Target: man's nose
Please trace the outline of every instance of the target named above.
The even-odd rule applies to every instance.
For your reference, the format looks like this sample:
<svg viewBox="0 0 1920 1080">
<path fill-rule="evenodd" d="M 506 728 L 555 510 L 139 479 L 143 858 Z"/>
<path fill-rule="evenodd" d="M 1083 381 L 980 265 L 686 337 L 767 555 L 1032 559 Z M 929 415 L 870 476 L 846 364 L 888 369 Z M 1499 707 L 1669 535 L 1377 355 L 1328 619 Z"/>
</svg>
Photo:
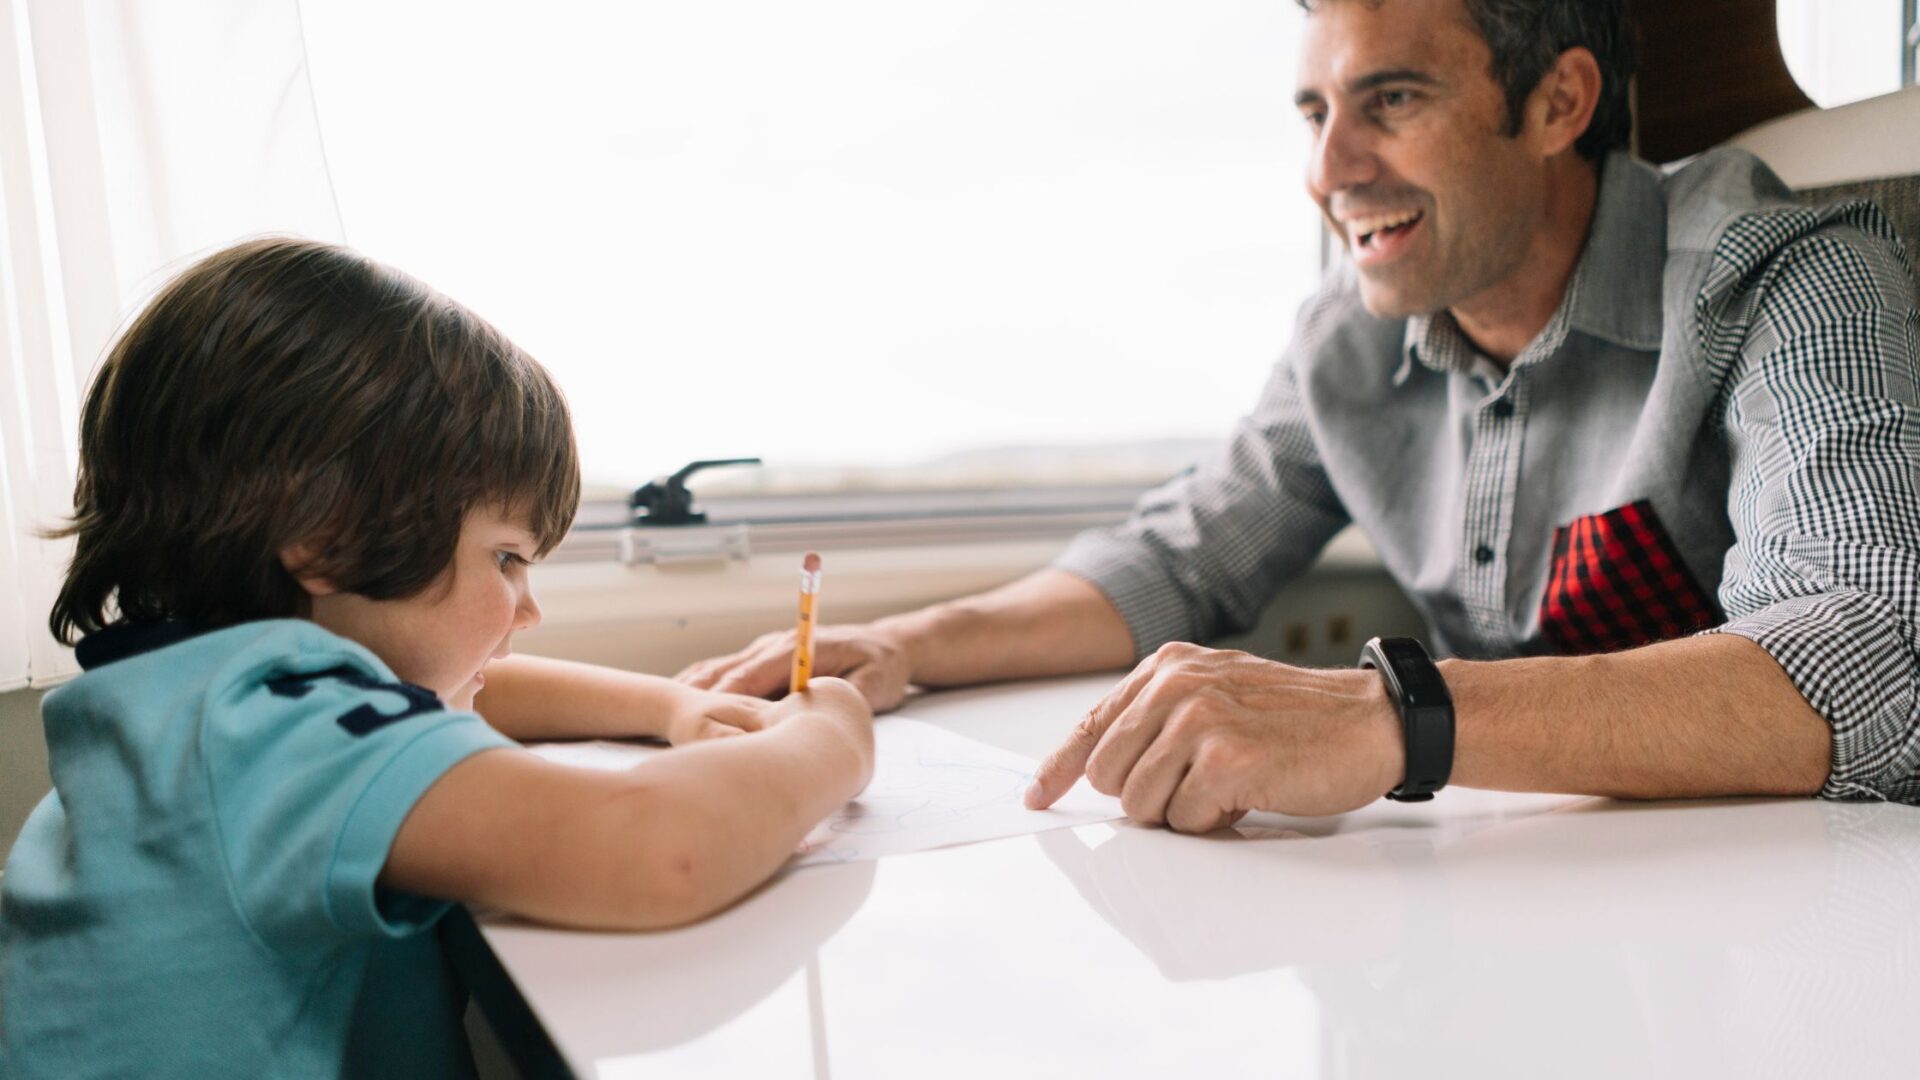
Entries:
<svg viewBox="0 0 1920 1080">
<path fill-rule="evenodd" d="M 1371 137 L 1365 128 L 1363 118 L 1351 117 L 1340 109 L 1330 110 L 1318 132 L 1309 164 L 1309 186 L 1314 195 L 1323 200 L 1337 192 L 1366 185 L 1378 179 L 1379 165 Z"/>
</svg>

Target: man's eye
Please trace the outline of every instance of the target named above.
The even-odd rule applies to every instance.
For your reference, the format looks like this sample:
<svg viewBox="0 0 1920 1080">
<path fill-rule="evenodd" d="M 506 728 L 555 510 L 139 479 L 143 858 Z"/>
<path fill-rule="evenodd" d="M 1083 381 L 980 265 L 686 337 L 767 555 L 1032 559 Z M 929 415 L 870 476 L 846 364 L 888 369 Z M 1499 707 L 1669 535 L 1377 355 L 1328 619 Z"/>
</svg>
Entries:
<svg viewBox="0 0 1920 1080">
<path fill-rule="evenodd" d="M 1325 114 L 1317 111 L 1303 113 L 1302 118 L 1309 127 L 1317 130 L 1323 126 L 1325 121 Z"/>
<path fill-rule="evenodd" d="M 1387 109 L 1394 109 L 1409 103 L 1413 100 L 1413 93 L 1403 90 L 1385 90 L 1380 92 L 1377 99 L 1380 106 Z"/>
</svg>

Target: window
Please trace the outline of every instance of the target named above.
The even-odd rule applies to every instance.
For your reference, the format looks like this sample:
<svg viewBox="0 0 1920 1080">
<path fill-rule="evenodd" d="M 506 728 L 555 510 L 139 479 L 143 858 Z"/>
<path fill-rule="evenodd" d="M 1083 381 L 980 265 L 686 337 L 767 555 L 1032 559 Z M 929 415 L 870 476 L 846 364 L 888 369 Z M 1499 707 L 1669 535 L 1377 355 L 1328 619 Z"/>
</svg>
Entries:
<svg viewBox="0 0 1920 1080">
<path fill-rule="evenodd" d="M 1291 103 L 1299 11 L 1275 0 L 968 0 L 933 4 L 895 0 L 675 0 L 547 6 L 383 0 L 333 0 L 303 6 L 317 108 L 348 241 L 465 301 L 547 363 L 570 395 L 589 483 L 627 487 L 696 457 L 763 456 L 775 486 L 885 486 L 903 477 L 962 485 L 1156 478 L 1177 468 L 1250 406 L 1318 273 L 1318 216 L 1301 191 L 1307 142 Z"/>
<path fill-rule="evenodd" d="M 1779 0 L 1778 25 L 1783 52 L 1793 77 L 1818 106 L 1831 107 L 1889 93 L 1911 83 L 1911 47 L 1904 40 L 1912 30 L 1913 0 Z"/>
</svg>

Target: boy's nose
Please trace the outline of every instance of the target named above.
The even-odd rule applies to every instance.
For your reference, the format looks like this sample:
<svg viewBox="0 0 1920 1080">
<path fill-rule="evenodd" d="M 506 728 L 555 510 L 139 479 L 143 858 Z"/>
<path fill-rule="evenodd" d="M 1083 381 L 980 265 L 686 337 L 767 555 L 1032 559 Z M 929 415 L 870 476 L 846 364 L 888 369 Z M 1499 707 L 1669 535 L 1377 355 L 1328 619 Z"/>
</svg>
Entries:
<svg viewBox="0 0 1920 1080">
<path fill-rule="evenodd" d="M 523 592 L 516 608 L 514 629 L 517 631 L 530 629 L 538 625 L 542 620 L 542 611 L 530 588 Z"/>
</svg>

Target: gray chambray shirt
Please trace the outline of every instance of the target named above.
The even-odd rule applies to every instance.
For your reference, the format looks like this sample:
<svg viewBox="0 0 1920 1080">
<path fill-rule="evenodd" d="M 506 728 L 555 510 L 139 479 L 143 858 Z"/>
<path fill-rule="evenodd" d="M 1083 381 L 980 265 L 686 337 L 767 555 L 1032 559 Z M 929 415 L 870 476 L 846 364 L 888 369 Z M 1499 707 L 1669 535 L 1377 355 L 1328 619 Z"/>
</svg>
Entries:
<svg viewBox="0 0 1920 1080">
<path fill-rule="evenodd" d="M 1249 626 L 1272 595 L 1308 567 L 1338 529 L 1355 522 L 1429 623 L 1441 651 L 1477 658 L 1600 652 L 1716 629 L 1764 646 L 1835 730 L 1833 771 L 1822 796 L 1920 802 L 1920 330 L 1910 267 L 1888 223 L 1867 203 L 1804 207 L 1750 154 L 1720 149 L 1667 176 L 1620 153 L 1605 161 L 1591 234 L 1559 310 L 1504 374 L 1470 345 L 1448 314 L 1389 321 L 1367 314 L 1350 273 L 1339 274 L 1310 302 L 1260 401 L 1216 455 L 1143 496 L 1126 524 L 1079 536 L 1055 564 L 1099 586 L 1125 618 L 1140 656 L 1171 640 L 1197 641 Z"/>
</svg>

